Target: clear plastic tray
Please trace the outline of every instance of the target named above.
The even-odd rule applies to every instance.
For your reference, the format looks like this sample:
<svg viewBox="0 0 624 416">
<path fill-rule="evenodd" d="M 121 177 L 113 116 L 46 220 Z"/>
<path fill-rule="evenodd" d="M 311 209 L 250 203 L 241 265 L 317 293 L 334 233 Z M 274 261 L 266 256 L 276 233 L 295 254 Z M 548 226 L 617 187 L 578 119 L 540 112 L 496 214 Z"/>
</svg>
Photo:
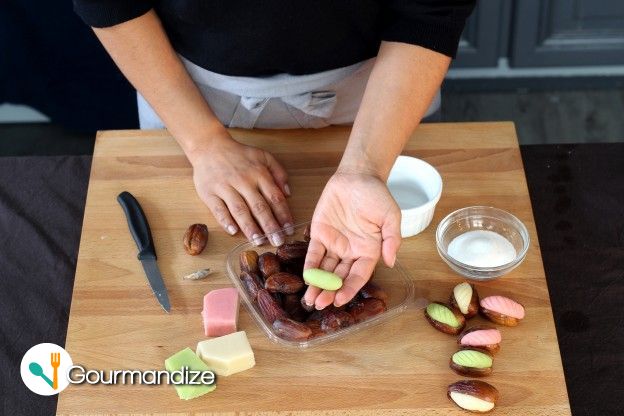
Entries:
<svg viewBox="0 0 624 416">
<path fill-rule="evenodd" d="M 286 347 L 305 349 L 321 344 L 341 339 L 348 335 L 384 322 L 401 313 L 414 303 L 415 289 L 412 281 L 401 266 L 397 262 L 393 268 L 387 268 L 380 260 L 374 272 L 374 282 L 387 292 L 388 296 L 387 309 L 386 311 L 369 319 L 340 330 L 313 338 L 306 341 L 293 341 L 281 338 L 273 329 L 272 324 L 265 320 L 257 306 L 248 295 L 239 278 L 240 271 L 239 256 L 242 251 L 254 250 L 261 254 L 268 251 L 274 252 L 275 248 L 268 244 L 257 247 L 250 243 L 244 243 L 234 248 L 227 256 L 226 265 L 228 275 L 234 285 L 238 289 L 240 297 L 248 310 L 258 325 L 271 341 Z M 297 240 L 303 240 L 303 233 L 307 223 L 294 226 L 294 235 L 288 236 L 283 229 L 280 233 L 286 242 Z"/>
</svg>

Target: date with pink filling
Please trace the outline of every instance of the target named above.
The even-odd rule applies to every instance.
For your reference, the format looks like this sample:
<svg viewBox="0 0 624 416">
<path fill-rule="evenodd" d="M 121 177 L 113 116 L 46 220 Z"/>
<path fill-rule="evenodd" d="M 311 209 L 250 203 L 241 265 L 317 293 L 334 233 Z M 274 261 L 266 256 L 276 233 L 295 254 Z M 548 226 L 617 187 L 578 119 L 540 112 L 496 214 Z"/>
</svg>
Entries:
<svg viewBox="0 0 624 416">
<path fill-rule="evenodd" d="M 514 326 L 518 325 L 519 321 L 523 319 L 525 315 L 525 309 L 521 304 L 507 297 L 497 295 L 483 298 L 480 302 L 480 311 L 485 317 L 495 323 L 507 326 Z"/>
</svg>

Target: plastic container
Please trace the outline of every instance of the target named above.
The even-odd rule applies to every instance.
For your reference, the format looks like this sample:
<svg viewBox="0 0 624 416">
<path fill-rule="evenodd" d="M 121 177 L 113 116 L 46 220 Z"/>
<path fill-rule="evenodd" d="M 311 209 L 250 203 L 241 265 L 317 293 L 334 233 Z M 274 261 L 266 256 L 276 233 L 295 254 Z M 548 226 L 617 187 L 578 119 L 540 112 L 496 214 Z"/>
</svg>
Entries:
<svg viewBox="0 0 624 416">
<path fill-rule="evenodd" d="M 526 256 L 530 243 L 530 237 L 524 224 L 515 216 L 503 210 L 485 206 L 473 206 L 460 209 L 449 214 L 439 224 L 436 233 L 436 243 L 438 252 L 444 261 L 455 271 L 466 278 L 481 281 L 491 280 L 499 277 L 509 272 L 520 264 Z M 516 255 L 512 261 L 496 267 L 477 267 L 460 262 L 448 254 L 448 246 L 454 238 L 466 232 L 474 230 L 486 230 L 495 232 L 507 239 L 514 247 Z"/>
<path fill-rule="evenodd" d="M 238 291 L 242 301 L 257 324 L 270 340 L 285 347 L 305 349 L 329 342 L 341 339 L 351 334 L 384 322 L 396 316 L 414 304 L 415 291 L 413 282 L 397 262 L 393 269 L 386 267 L 381 261 L 375 269 L 373 281 L 387 292 L 389 298 L 386 311 L 367 320 L 337 331 L 330 333 L 305 341 L 293 341 L 281 338 L 273 329 L 271 323 L 265 320 L 257 306 L 251 299 L 239 279 L 240 270 L 239 261 L 239 256 L 242 251 L 255 250 L 260 254 L 269 251 L 275 252 L 275 247 L 268 245 L 257 247 L 250 243 L 245 243 L 234 248 L 228 255 L 226 261 L 227 274 Z M 303 240 L 303 232 L 307 223 L 293 226 L 294 235 L 287 235 L 283 229 L 280 233 L 286 242 L 298 240 Z M 427 305 L 422 303 L 421 308 Z"/>
</svg>

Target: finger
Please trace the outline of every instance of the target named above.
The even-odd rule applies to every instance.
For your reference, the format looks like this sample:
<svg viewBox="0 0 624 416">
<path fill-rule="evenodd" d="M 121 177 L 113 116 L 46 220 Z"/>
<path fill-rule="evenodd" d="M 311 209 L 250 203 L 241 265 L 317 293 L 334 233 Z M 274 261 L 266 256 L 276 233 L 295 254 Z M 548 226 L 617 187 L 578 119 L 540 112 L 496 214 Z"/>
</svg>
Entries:
<svg viewBox="0 0 624 416">
<path fill-rule="evenodd" d="M 291 194 L 290 189 L 287 182 L 288 178 L 288 175 L 286 171 L 271 153 L 265 152 L 267 162 L 267 166 L 276 183 L 283 191 L 286 196 L 290 196 Z"/>
<path fill-rule="evenodd" d="M 248 188 L 240 191 L 257 223 L 268 237 L 272 245 L 279 246 L 284 243 L 283 235 L 279 233 L 280 227 L 276 220 L 268 203 L 257 189 Z"/>
<path fill-rule="evenodd" d="M 343 259 L 336 267 L 334 271 L 335 275 L 336 274 L 344 280 L 348 275 L 351 268 L 353 264 L 353 261 Z"/>
<path fill-rule="evenodd" d="M 315 302 L 317 297 L 322 291 L 323 290 L 315 286 L 308 286 L 308 287 L 304 295 L 304 299 L 305 303 L 309 306 L 315 305 Z"/>
<path fill-rule="evenodd" d="M 214 195 L 204 198 L 206 199 L 202 198 L 210 210 L 217 221 L 224 229 L 228 234 L 233 235 L 238 231 L 238 227 L 235 225 L 236 223 L 232 217 L 226 205 L 222 199 Z"/>
<path fill-rule="evenodd" d="M 339 262 L 339 258 L 336 256 L 330 253 L 326 253 L 320 264 L 320 268 L 327 271 L 331 272 L 335 272 L 334 271 Z"/>
<path fill-rule="evenodd" d="M 399 211 L 398 215 L 388 215 L 382 226 L 381 232 L 382 236 L 382 256 L 385 264 L 389 267 L 393 267 L 395 263 L 397 254 L 401 244 L 401 229 L 400 231 L 401 216 Z"/>
<path fill-rule="evenodd" d="M 336 292 L 325 290 L 318 294 L 315 300 L 315 307 L 320 310 L 334 303 L 335 299 Z M 336 266 L 333 272 L 339 276 L 344 280 L 348 274 L 353 262 L 348 260 L 343 260 Z"/>
<path fill-rule="evenodd" d="M 304 270 L 314 268 L 319 268 L 322 261 L 324 257 L 326 252 L 326 248 L 320 241 L 316 239 L 312 239 L 309 243 L 307 252 L 306 257 L 304 263 Z"/>
<path fill-rule="evenodd" d="M 237 191 L 230 187 L 228 188 L 220 195 L 227 207 L 230 213 L 246 237 L 255 245 L 260 245 L 264 243 L 263 239 L 261 237 L 261 230 L 255 222 L 245 201 Z"/>
<path fill-rule="evenodd" d="M 291 235 L 294 231 L 292 228 L 293 222 L 291 214 L 283 192 L 280 189 L 270 177 L 261 178 L 259 182 L 259 188 L 264 198 L 268 202 L 275 217 L 281 226 L 285 229 L 287 234 Z"/>
<path fill-rule="evenodd" d="M 317 310 L 321 310 L 327 307 L 333 303 L 334 303 L 335 296 L 337 291 L 323 290 L 322 291 L 317 297 L 315 301 L 315 307 Z"/>
<path fill-rule="evenodd" d="M 352 265 L 348 275 L 343 281 L 343 285 L 337 292 L 335 298 L 334 305 L 338 307 L 343 305 L 350 301 L 370 278 L 377 262 L 371 258 L 359 258 Z"/>
</svg>

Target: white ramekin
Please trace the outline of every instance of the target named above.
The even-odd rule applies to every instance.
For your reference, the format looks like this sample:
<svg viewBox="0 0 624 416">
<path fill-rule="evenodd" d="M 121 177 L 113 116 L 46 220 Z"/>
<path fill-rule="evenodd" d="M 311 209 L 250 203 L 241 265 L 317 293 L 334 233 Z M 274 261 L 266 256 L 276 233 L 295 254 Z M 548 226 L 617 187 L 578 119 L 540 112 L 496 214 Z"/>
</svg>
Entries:
<svg viewBox="0 0 624 416">
<path fill-rule="evenodd" d="M 401 234 L 403 238 L 410 237 L 422 232 L 431 223 L 436 205 L 442 194 L 442 178 L 435 168 L 423 160 L 407 156 L 399 156 L 396 161 L 390 173 L 387 183 L 389 189 L 401 209 Z"/>
</svg>

